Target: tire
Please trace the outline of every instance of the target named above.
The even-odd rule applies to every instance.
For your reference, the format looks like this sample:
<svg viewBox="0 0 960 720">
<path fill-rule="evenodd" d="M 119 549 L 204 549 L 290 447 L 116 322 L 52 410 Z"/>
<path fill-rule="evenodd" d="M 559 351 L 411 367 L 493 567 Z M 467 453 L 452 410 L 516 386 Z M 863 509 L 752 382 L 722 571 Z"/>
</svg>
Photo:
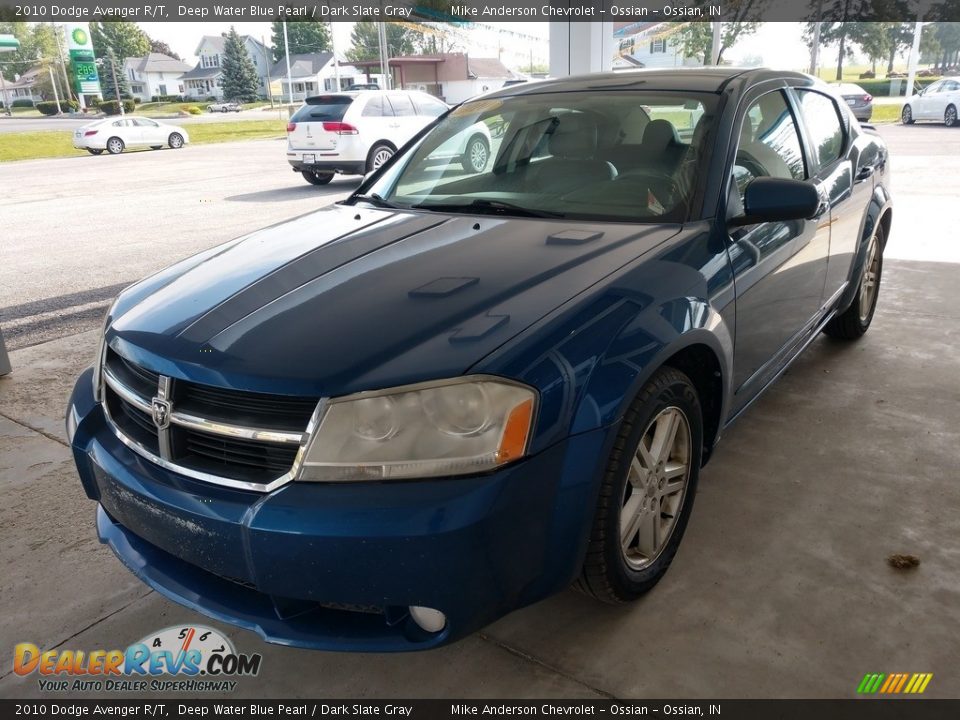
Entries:
<svg viewBox="0 0 960 720">
<path fill-rule="evenodd" d="M 155 146 L 151 146 L 151 150 L 158 150 L 162 149 L 163 146 L 161 145 L 157 145 Z"/>
<path fill-rule="evenodd" d="M 225 114 L 228 112 L 228 108 L 227 107 L 223 107 L 221 110 L 222 113 Z"/>
<path fill-rule="evenodd" d="M 958 119 L 957 108 L 953 105 L 949 105 L 945 111 L 944 120 L 945 127 L 956 127 L 958 124 Z"/>
<path fill-rule="evenodd" d="M 104 151 L 105 150 L 101 149 L 87 148 L 88 152 L 93 155 L 101 155 Z"/>
<path fill-rule="evenodd" d="M 476 135 L 471 137 L 462 156 L 461 161 L 464 170 L 469 173 L 478 173 L 484 170 L 489 160 L 489 145 L 486 140 L 482 135 Z"/>
<path fill-rule="evenodd" d="M 650 379 L 631 404 L 621 424 L 610 455 L 601 487 L 581 576 L 574 585 L 577 589 L 603 602 L 617 604 L 634 600 L 653 588 L 667 571 L 682 539 L 692 508 L 697 485 L 702 449 L 702 412 L 696 389 L 686 375 L 672 367 L 662 367 Z M 657 439 L 657 432 L 667 432 L 673 426 L 673 441 L 668 445 Z M 664 475 L 679 472 L 671 484 Z M 641 536 L 646 536 L 647 549 L 641 546 Z M 657 445 L 664 446 L 664 452 L 657 453 Z"/>
<path fill-rule="evenodd" d="M 369 152 L 367 164 L 367 173 L 371 172 L 379 168 L 391 158 L 395 152 L 392 146 L 385 143 L 377 143 Z"/>
<path fill-rule="evenodd" d="M 912 115 L 912 110 L 909 105 L 905 105 L 902 110 L 901 115 L 901 120 L 902 124 L 907 125 L 913 124 L 915 121 Z"/>
<path fill-rule="evenodd" d="M 330 183 L 334 176 L 334 173 L 317 173 L 307 170 L 303 170 L 301 173 L 305 180 L 312 185 L 326 185 Z"/>
<path fill-rule="evenodd" d="M 169 136 L 168 140 L 168 144 L 170 148 L 174 149 L 178 149 L 182 148 L 184 144 L 184 140 L 182 136 L 178 133 L 174 132 Z"/>
<path fill-rule="evenodd" d="M 823 332 L 830 337 L 845 340 L 855 340 L 864 335 L 872 322 L 879 294 L 883 263 L 883 252 L 885 237 L 882 226 L 878 225 L 869 245 L 857 292 L 850 306 L 842 313 L 834 317 L 825 327 Z"/>
<path fill-rule="evenodd" d="M 112 137 L 107 140 L 106 147 L 107 151 L 111 154 L 121 154 L 125 148 L 124 142 L 119 137 Z"/>
</svg>

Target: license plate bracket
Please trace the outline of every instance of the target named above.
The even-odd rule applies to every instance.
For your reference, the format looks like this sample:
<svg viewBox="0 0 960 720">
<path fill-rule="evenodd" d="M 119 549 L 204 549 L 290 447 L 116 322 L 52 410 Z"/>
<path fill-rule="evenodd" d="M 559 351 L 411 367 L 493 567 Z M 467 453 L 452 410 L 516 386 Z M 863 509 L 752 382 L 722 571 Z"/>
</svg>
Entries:
<svg viewBox="0 0 960 720">
<path fill-rule="evenodd" d="M 303 154 L 303 164 L 313 164 L 316 162 L 316 158 L 315 154 Z"/>
</svg>

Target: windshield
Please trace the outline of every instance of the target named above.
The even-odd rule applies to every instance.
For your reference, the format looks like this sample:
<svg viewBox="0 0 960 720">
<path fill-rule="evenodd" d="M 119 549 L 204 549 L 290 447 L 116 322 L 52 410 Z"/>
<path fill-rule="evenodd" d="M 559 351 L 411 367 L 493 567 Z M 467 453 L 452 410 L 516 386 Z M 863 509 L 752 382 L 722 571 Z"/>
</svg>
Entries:
<svg viewBox="0 0 960 720">
<path fill-rule="evenodd" d="M 709 94 L 620 91 L 565 92 L 470 101 L 454 109 L 363 192 L 393 206 L 435 211 L 646 222 L 681 222 L 687 219 L 708 146 L 717 97 Z"/>
</svg>

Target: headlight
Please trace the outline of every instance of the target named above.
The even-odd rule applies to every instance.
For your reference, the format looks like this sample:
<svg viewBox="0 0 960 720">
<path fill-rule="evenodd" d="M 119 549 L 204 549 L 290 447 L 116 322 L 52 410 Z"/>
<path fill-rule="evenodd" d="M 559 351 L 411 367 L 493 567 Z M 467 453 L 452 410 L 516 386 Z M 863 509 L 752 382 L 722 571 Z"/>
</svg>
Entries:
<svg viewBox="0 0 960 720">
<path fill-rule="evenodd" d="M 487 471 L 523 457 L 527 450 L 534 417 L 536 392 L 528 387 L 494 377 L 473 376 L 452 380 L 415 385 L 337 398 L 329 402 L 308 444 L 298 479 L 308 481 L 347 481 L 415 478 L 466 474 Z"/>
</svg>

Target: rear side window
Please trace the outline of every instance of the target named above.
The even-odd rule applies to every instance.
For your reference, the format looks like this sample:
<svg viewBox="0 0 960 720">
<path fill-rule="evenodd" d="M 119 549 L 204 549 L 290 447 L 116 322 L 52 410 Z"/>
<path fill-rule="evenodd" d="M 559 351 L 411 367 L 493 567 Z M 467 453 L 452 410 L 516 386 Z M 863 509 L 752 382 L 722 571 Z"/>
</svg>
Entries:
<svg viewBox="0 0 960 720">
<path fill-rule="evenodd" d="M 328 121 L 340 121 L 354 99 L 348 96 L 320 96 L 311 99 L 295 113 L 291 119 L 292 122 Z"/>
<path fill-rule="evenodd" d="M 420 116 L 438 117 L 444 113 L 448 109 L 445 104 L 426 95 L 421 95 L 416 98 L 416 102 Z"/>
<path fill-rule="evenodd" d="M 365 117 L 376 117 L 393 116 L 393 110 L 389 103 L 386 103 L 383 95 L 379 95 L 368 98 L 361 115 Z"/>
<path fill-rule="evenodd" d="M 831 98 L 817 92 L 808 90 L 800 90 L 801 109 L 804 121 L 821 166 L 828 166 L 840 157 L 843 149 L 844 133 L 844 126 L 836 104 Z"/>
<path fill-rule="evenodd" d="M 396 116 L 415 116 L 416 112 L 410 99 L 407 95 L 396 94 L 389 96 L 389 102 L 392 106 Z"/>
</svg>

